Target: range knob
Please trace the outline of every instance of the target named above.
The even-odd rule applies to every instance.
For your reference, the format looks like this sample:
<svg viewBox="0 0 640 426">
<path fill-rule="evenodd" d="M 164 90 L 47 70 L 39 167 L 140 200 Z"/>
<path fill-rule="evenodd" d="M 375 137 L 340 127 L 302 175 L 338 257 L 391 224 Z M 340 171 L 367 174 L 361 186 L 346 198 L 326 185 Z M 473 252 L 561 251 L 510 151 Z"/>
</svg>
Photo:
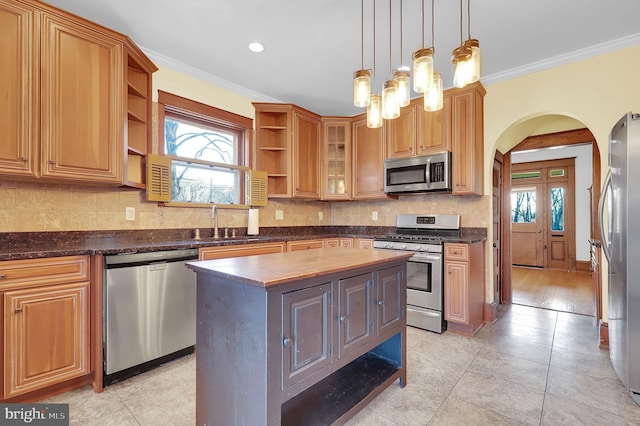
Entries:
<svg viewBox="0 0 640 426">
<path fill-rule="evenodd" d="M 389 248 L 393 248 L 393 243 L 389 242 L 387 242 L 386 244 L 385 242 L 385 247 Z"/>
<path fill-rule="evenodd" d="M 416 246 L 416 250 L 418 251 L 423 250 L 423 247 L 419 244 L 417 245 Z"/>
<path fill-rule="evenodd" d="M 401 247 L 402 249 L 406 249 L 407 248 L 407 244 L 402 244 Z"/>
</svg>

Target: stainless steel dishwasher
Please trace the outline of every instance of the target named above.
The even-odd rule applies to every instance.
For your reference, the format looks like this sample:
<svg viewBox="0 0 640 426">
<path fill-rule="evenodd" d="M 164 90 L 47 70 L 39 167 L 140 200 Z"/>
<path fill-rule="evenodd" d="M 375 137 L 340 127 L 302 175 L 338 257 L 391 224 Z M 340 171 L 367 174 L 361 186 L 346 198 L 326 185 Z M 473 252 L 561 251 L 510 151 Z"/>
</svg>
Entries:
<svg viewBox="0 0 640 426">
<path fill-rule="evenodd" d="M 198 249 L 189 249 L 104 256 L 103 334 L 104 372 L 104 384 L 110 384 L 154 367 L 168 360 L 193 351 L 196 338 L 196 274 L 185 266 L 186 261 L 198 259 Z"/>
</svg>

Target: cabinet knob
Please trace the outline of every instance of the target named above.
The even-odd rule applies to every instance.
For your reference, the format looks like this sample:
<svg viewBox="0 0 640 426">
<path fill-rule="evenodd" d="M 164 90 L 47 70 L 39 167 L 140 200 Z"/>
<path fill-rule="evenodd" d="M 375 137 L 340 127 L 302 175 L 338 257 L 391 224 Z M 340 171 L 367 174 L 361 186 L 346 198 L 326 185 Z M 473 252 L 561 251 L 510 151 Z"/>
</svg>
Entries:
<svg viewBox="0 0 640 426">
<path fill-rule="evenodd" d="M 16 308 L 14 312 L 15 313 L 17 314 L 22 313 L 22 308 Z"/>
<path fill-rule="evenodd" d="M 3 280 L 7 278 L 7 275 L 5 274 L 0 274 L 0 280 Z"/>
<path fill-rule="evenodd" d="M 347 316 L 343 316 L 339 317 L 339 319 L 340 323 L 344 323 L 348 318 Z"/>
<path fill-rule="evenodd" d="M 376 303 L 380 306 L 384 306 L 384 302 L 385 301 L 381 300 Z"/>
<path fill-rule="evenodd" d="M 283 340 L 283 346 L 287 347 L 291 345 L 292 341 L 293 340 L 287 337 L 286 336 Z"/>
</svg>

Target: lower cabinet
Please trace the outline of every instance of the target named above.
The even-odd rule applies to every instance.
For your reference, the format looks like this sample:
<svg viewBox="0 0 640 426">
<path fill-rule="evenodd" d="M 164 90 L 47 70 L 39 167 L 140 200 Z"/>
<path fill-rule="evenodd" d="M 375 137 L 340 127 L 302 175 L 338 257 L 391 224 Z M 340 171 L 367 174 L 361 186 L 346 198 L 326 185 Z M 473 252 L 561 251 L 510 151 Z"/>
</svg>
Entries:
<svg viewBox="0 0 640 426">
<path fill-rule="evenodd" d="M 208 260 L 224 258 L 247 256 L 263 254 L 277 253 L 281 253 L 285 251 L 285 242 L 275 242 L 273 243 L 266 243 L 248 244 L 229 246 L 208 247 L 200 248 L 199 251 L 199 260 Z"/>
<path fill-rule="evenodd" d="M 373 302 L 373 275 L 369 273 L 338 280 L 338 357 L 341 358 L 357 349 L 360 346 L 370 341 L 373 337 L 375 332 L 373 318 L 374 309 Z"/>
<path fill-rule="evenodd" d="M 0 262 L 0 290 L 2 294 L 4 351 L 3 368 L 3 399 L 25 396 L 30 392 L 37 391 L 84 376 L 90 381 L 90 290 L 88 257 L 82 256 Z"/>
<path fill-rule="evenodd" d="M 300 250 L 305 250 L 321 248 L 325 247 L 325 239 L 319 239 L 317 240 L 310 240 L 288 241 L 286 244 L 287 250 L 288 252 Z"/>
<path fill-rule="evenodd" d="M 484 258 L 483 241 L 470 244 L 448 243 L 444 245 L 444 268 L 445 272 L 444 283 L 444 306 L 445 318 L 448 322 L 448 330 L 472 337 L 484 324 L 484 303 L 485 299 L 484 276 Z"/>
</svg>

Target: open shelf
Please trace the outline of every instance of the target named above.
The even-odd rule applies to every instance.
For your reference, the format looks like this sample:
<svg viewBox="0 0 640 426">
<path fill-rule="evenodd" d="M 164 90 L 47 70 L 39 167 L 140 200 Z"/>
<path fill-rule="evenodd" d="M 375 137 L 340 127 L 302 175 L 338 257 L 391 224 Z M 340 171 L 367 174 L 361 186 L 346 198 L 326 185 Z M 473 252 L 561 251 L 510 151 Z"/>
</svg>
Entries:
<svg viewBox="0 0 640 426">
<path fill-rule="evenodd" d="M 281 406 L 281 424 L 289 426 L 300 425 L 325 425 L 333 423 L 359 404 L 371 394 L 392 379 L 400 372 L 400 368 L 388 360 L 370 352 L 363 355 L 286 402 Z"/>
</svg>

